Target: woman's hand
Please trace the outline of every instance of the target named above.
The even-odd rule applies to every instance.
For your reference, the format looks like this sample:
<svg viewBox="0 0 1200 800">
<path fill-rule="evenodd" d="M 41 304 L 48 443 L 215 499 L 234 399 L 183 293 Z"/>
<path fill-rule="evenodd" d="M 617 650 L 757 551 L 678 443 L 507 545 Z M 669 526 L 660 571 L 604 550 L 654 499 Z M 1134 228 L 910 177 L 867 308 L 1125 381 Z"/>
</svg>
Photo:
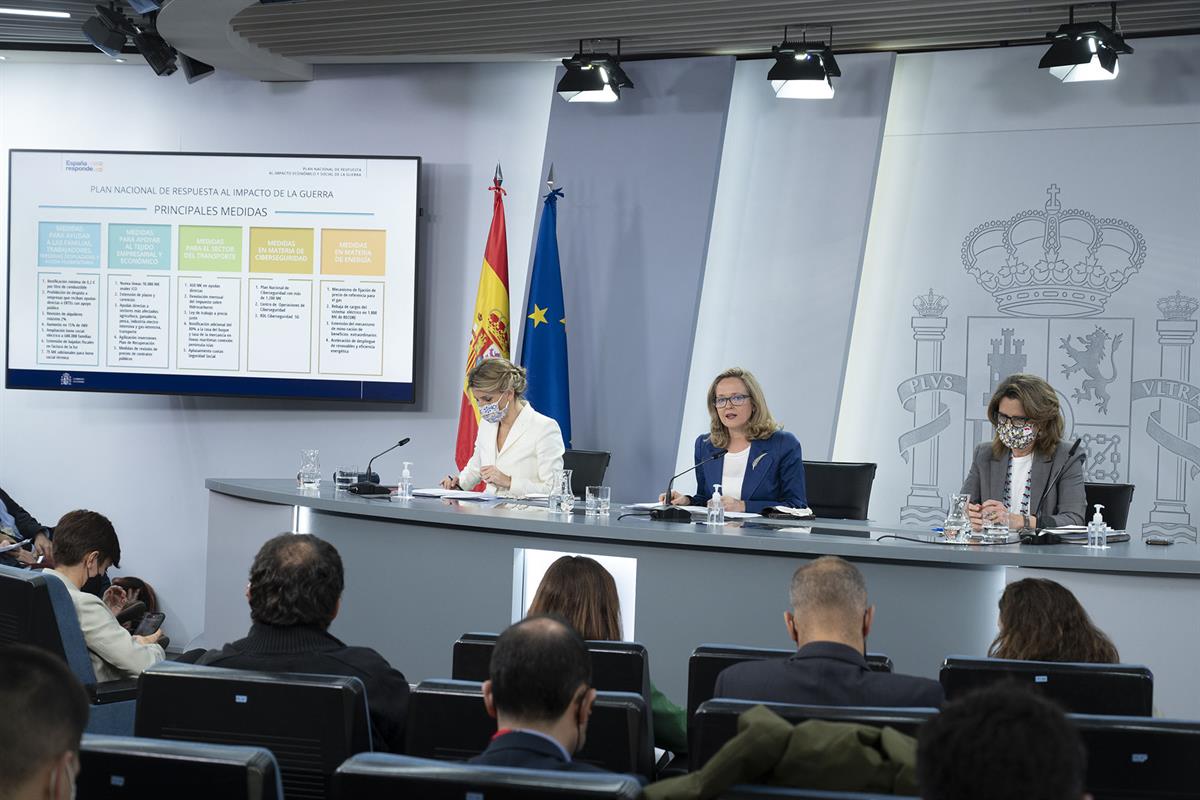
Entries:
<svg viewBox="0 0 1200 800">
<path fill-rule="evenodd" d="M 722 501 L 725 512 L 743 512 L 747 509 L 744 501 L 726 496 L 722 496 Z"/>
<path fill-rule="evenodd" d="M 42 556 L 47 560 L 52 560 L 54 555 L 53 544 L 45 532 L 40 532 L 33 538 L 33 552 L 37 555 Z"/>
<path fill-rule="evenodd" d="M 114 615 L 118 614 L 131 602 L 128 591 L 123 587 L 115 584 L 108 587 L 105 591 L 102 599 L 105 604 Z"/>
<path fill-rule="evenodd" d="M 681 506 L 691 505 L 691 497 L 674 490 L 672 490 L 670 505 Z M 660 504 L 665 503 L 665 494 L 660 494 L 659 499 Z"/>
<path fill-rule="evenodd" d="M 494 466 L 485 466 L 480 469 L 481 476 L 485 482 L 496 486 L 501 489 L 507 489 L 511 488 L 511 477 L 504 473 Z"/>
<path fill-rule="evenodd" d="M 967 514 L 971 529 L 977 532 L 982 530 L 983 524 L 982 504 L 968 503 L 967 508 Z"/>
<path fill-rule="evenodd" d="M 1003 522 L 1010 528 L 1014 527 L 1013 520 L 1015 518 L 1015 528 L 1019 529 L 1023 526 L 1020 514 L 1014 515 L 1010 514 L 1008 508 L 1000 501 L 992 499 L 986 501 L 982 504 L 981 513 L 983 520 L 993 520 L 999 522 Z"/>
<path fill-rule="evenodd" d="M 132 637 L 138 644 L 144 645 L 155 644 L 163 637 L 164 632 L 161 627 L 153 633 L 148 635 L 136 635 Z"/>
<path fill-rule="evenodd" d="M 460 489 L 460 487 L 457 476 L 450 475 L 443 479 L 440 484 L 443 489 L 451 490 Z"/>
</svg>

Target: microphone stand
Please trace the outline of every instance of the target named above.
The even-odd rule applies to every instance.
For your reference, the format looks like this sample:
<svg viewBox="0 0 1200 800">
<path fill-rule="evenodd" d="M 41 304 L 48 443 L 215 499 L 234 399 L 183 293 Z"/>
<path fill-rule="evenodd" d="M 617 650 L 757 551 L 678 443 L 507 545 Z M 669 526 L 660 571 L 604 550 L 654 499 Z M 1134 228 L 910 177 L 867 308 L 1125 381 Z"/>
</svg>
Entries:
<svg viewBox="0 0 1200 800">
<path fill-rule="evenodd" d="M 1055 486 L 1065 472 L 1078 457 L 1076 453 L 1083 439 L 1078 437 L 1068 452 L 1067 458 L 1059 470 L 1048 481 L 1041 494 L 1033 515 L 1038 521 L 1039 530 L 1031 534 L 1023 534 L 1020 538 L 1021 544 L 1058 544 L 1062 541 L 1059 535 L 1042 530 L 1040 514 L 1050 488 Z M 1086 459 L 1086 453 L 1080 455 Z"/>
<path fill-rule="evenodd" d="M 365 475 L 360 476 L 360 482 L 378 484 L 380 481 L 380 476 L 372 471 L 372 466 L 374 461 L 381 456 L 399 447 L 403 446 L 409 442 L 410 438 L 406 437 L 382 452 L 372 457 L 369 462 Z"/>
<path fill-rule="evenodd" d="M 664 504 L 662 508 L 652 509 L 650 515 L 652 519 L 664 521 L 681 522 L 691 522 L 691 512 L 681 507 L 671 505 L 671 499 L 674 480 L 706 464 L 716 460 L 724 456 L 727 452 L 723 450 L 716 455 L 697 463 L 672 477 L 669 482 L 664 497 Z"/>
</svg>

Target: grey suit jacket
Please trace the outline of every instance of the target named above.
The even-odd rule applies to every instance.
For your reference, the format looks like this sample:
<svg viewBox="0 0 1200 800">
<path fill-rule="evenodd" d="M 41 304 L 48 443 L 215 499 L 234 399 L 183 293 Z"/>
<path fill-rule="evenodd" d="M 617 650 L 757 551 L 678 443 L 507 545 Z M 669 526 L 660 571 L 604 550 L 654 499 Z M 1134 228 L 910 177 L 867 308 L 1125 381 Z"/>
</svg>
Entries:
<svg viewBox="0 0 1200 800">
<path fill-rule="evenodd" d="M 1043 528 L 1085 524 L 1086 503 L 1083 474 L 1083 462 L 1085 455 L 1080 448 L 1072 457 L 1072 463 L 1063 472 L 1055 485 L 1046 488 L 1050 478 L 1060 472 L 1072 443 L 1060 442 L 1052 458 L 1035 452 L 1031 473 L 1031 516 L 1037 515 L 1038 527 Z M 971 503 L 979 503 L 991 499 L 1003 501 L 1004 487 L 1008 469 L 1008 454 L 994 458 L 991 441 L 976 445 L 970 470 L 959 493 L 971 495 Z M 1035 511 L 1045 491 L 1040 514 Z"/>
</svg>

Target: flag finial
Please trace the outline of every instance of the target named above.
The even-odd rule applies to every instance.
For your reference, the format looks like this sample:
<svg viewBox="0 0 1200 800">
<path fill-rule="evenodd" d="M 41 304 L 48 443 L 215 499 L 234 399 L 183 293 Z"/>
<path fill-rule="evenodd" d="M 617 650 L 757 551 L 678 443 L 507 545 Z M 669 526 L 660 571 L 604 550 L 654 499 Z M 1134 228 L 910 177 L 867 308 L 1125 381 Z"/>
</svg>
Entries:
<svg viewBox="0 0 1200 800">
<path fill-rule="evenodd" d="M 494 178 L 497 185 L 502 185 L 504 179 L 500 163 L 498 160 L 495 171 Z"/>
<path fill-rule="evenodd" d="M 546 182 L 549 189 L 553 190 L 555 185 L 554 168 L 553 161 L 550 165 L 548 173 Z"/>
</svg>

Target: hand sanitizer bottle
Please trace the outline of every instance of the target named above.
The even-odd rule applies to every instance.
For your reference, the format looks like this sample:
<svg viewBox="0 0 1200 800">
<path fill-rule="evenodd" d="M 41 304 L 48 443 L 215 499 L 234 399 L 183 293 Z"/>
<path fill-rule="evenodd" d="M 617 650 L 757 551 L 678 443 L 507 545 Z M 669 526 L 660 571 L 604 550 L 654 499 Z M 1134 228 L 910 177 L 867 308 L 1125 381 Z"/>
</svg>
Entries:
<svg viewBox="0 0 1200 800">
<path fill-rule="evenodd" d="M 411 473 L 411 462 L 403 462 L 403 470 L 397 488 L 395 499 L 402 500 L 411 500 L 413 496 L 413 485 Z"/>
<path fill-rule="evenodd" d="M 1093 549 L 1108 549 L 1107 540 L 1107 529 L 1100 511 L 1104 506 L 1096 503 L 1094 506 L 1095 511 L 1093 517 L 1087 526 L 1088 542 L 1087 547 Z"/>
<path fill-rule="evenodd" d="M 723 525 L 725 521 L 724 512 L 724 508 L 721 493 L 721 484 L 715 484 L 713 494 L 707 505 L 707 524 L 712 525 Z"/>
</svg>

